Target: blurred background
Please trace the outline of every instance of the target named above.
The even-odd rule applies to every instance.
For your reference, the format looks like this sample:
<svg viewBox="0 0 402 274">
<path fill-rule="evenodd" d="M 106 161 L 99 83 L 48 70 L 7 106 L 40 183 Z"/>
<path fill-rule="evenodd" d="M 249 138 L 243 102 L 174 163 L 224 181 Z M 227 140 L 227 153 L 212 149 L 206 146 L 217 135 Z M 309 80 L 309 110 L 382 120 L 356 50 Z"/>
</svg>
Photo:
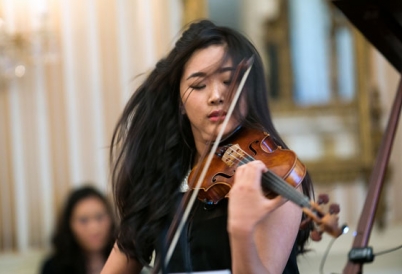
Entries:
<svg viewBox="0 0 402 274">
<path fill-rule="evenodd" d="M 0 0 L 0 273 L 36 273 L 43 257 L 50 249 L 50 239 L 59 210 L 66 195 L 71 189 L 90 182 L 104 193 L 110 196 L 108 151 L 114 126 L 127 100 L 146 74 L 170 49 L 186 24 L 200 18 L 209 18 L 219 24 L 229 26 L 242 32 L 256 45 L 266 65 L 266 78 L 270 88 L 270 102 L 275 124 L 289 146 L 295 151 L 311 172 L 317 193 L 327 193 L 332 201 L 341 205 L 340 221 L 355 229 L 366 197 L 368 180 L 393 100 L 400 75 L 327 0 L 149 0 L 104 0 Z M 401 130 L 398 129 L 371 240 L 379 250 L 401 245 L 402 225 L 402 210 L 400 199 L 402 191 L 402 143 Z M 318 273 L 318 261 L 328 241 L 324 239 L 321 243 L 311 243 L 312 255 L 301 258 L 301 273 Z M 353 240 L 351 232 L 334 244 L 333 271 L 340 273 Z M 402 261 L 388 258 L 389 272 L 377 271 L 378 263 L 373 262 L 372 273 L 402 273 Z M 401 251 L 396 251 L 394 256 L 401 256 Z"/>
</svg>

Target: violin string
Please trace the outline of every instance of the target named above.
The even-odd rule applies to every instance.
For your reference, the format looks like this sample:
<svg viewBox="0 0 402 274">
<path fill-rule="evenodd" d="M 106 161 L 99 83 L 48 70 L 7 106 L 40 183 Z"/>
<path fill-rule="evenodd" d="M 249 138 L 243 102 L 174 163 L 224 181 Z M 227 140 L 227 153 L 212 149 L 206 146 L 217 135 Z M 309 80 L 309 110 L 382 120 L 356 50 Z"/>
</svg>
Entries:
<svg viewBox="0 0 402 274">
<path fill-rule="evenodd" d="M 278 192 L 287 198 L 291 200 L 297 204 L 303 207 L 310 207 L 310 203 L 305 199 L 306 197 L 292 187 L 276 174 L 269 170 L 269 171 L 263 174 L 264 179 L 271 181 L 270 187 L 274 192 Z M 239 155 L 239 157 L 235 156 L 238 161 L 242 164 L 246 164 L 247 163 L 255 160 L 251 155 L 247 154 L 244 150 L 240 149 L 246 156 L 242 158 L 240 153 L 232 149 L 230 150 Z"/>
<path fill-rule="evenodd" d="M 271 190 L 281 195 L 302 207 L 311 207 L 308 198 L 303 195 L 294 188 L 287 183 L 281 178 L 271 171 L 269 169 L 267 173 L 263 173 L 262 177 L 271 183 L 269 187 Z M 240 164 L 245 164 L 255 160 L 253 157 L 242 150 L 246 157 L 236 157 Z M 233 150 L 231 150 L 235 153 L 241 155 L 241 154 Z"/>
<path fill-rule="evenodd" d="M 280 177 L 271 171 L 269 169 L 268 172 L 262 174 L 263 178 L 271 182 L 270 186 L 271 190 L 281 195 L 302 207 L 311 208 L 310 204 L 309 199 L 287 183 Z M 248 163 L 256 159 L 240 148 L 241 153 L 238 152 L 230 147 L 229 147 L 231 154 L 241 165 Z M 242 156 L 244 153 L 245 157 Z"/>
</svg>

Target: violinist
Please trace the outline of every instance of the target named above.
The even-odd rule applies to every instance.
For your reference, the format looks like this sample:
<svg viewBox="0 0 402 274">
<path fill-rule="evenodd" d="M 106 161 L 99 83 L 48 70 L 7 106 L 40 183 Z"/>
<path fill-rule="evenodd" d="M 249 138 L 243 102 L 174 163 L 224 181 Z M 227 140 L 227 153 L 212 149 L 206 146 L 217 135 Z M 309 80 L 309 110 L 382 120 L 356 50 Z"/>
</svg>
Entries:
<svg viewBox="0 0 402 274">
<path fill-rule="evenodd" d="M 139 273 L 144 266 L 148 266 L 154 250 L 158 261 L 163 261 L 167 248 L 167 232 L 178 208 L 184 192 L 190 191 L 187 179 L 190 172 L 203 160 L 201 156 L 211 148 L 228 110 L 231 98 L 228 90 L 237 66 L 242 60 L 254 56 L 254 61 L 237 105 L 224 131 L 224 139 L 240 128 L 251 128 L 268 132 L 277 145 L 286 146 L 276 131 L 270 115 L 262 61 L 254 46 L 242 35 L 228 27 L 219 27 L 206 19 L 190 25 L 167 56 L 159 61 L 154 69 L 129 100 L 117 125 L 112 142 L 111 152 L 114 162 L 112 178 L 114 196 L 120 216 L 120 228 L 116 243 L 101 274 L 120 273 Z M 261 188 L 261 177 L 268 169 L 263 162 L 256 160 L 237 168 L 229 196 L 212 205 L 207 205 L 197 198 L 169 262 L 161 267 L 164 273 L 170 273 L 206 271 L 227 269 L 234 273 L 299 273 L 296 260 L 297 254 L 302 253 L 309 234 L 309 228 L 303 230 L 299 228 L 303 218 L 302 210 L 296 205 L 279 196 L 271 199 L 266 198 Z M 307 174 L 296 189 L 310 198 L 312 194 L 312 186 Z"/>
</svg>

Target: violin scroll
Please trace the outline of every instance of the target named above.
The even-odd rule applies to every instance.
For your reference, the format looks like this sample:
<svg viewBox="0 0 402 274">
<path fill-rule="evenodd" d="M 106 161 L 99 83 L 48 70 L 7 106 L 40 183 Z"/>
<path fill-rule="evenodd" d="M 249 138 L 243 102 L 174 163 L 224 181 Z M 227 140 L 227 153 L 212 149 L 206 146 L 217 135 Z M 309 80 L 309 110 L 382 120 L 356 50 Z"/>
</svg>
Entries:
<svg viewBox="0 0 402 274">
<path fill-rule="evenodd" d="M 314 228 L 311 232 L 310 236 L 313 241 L 320 241 L 322 238 L 322 234 L 325 232 L 336 238 L 343 234 L 346 227 L 346 224 L 339 228 L 338 219 L 339 219 L 337 214 L 340 212 L 340 208 L 338 204 L 333 204 L 329 205 L 329 209 L 327 213 L 324 210 L 321 205 L 329 203 L 329 198 L 327 194 L 321 194 L 318 198 L 317 202 L 311 202 L 311 208 L 303 208 L 303 212 L 307 215 L 307 219 L 302 222 L 301 227 L 306 227 L 309 223 L 314 222 Z"/>
</svg>

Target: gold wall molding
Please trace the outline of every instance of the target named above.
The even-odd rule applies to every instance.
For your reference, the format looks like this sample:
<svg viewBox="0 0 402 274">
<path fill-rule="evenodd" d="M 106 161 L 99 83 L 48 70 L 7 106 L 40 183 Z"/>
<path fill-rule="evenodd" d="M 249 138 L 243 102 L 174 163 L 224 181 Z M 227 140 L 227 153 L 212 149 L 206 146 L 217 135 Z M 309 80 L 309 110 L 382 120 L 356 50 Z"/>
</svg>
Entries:
<svg viewBox="0 0 402 274">
<path fill-rule="evenodd" d="M 206 0 L 182 0 L 183 2 L 183 25 L 185 25 L 193 21 L 204 18 L 207 18 L 208 14 L 208 4 Z"/>
</svg>

